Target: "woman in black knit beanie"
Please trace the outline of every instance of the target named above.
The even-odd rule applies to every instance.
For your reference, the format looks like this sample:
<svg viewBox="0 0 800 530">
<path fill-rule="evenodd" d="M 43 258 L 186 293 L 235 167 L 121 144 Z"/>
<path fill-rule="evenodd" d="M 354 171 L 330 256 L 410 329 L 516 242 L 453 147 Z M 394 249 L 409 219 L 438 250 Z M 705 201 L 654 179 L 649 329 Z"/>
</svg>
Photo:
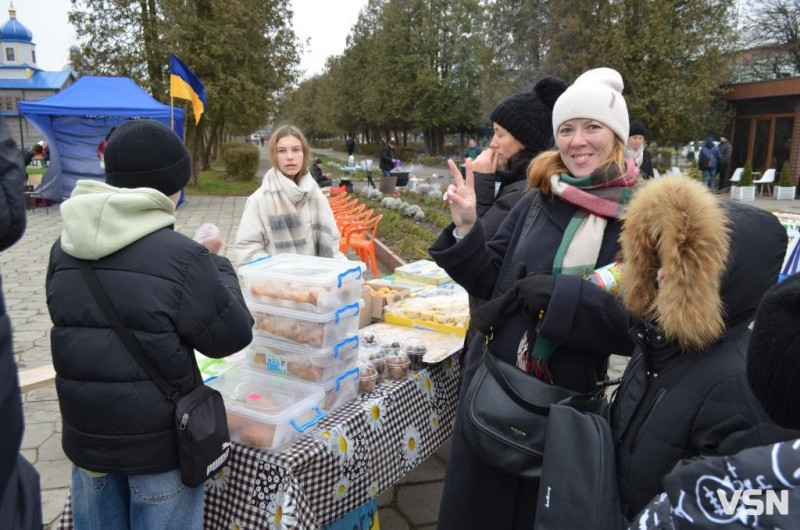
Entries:
<svg viewBox="0 0 800 530">
<path fill-rule="evenodd" d="M 493 123 L 494 134 L 488 149 L 484 150 L 472 163 L 475 179 L 475 189 L 477 197 L 477 213 L 482 222 L 487 239 L 491 239 L 502 221 L 527 188 L 527 169 L 531 160 L 541 152 L 553 148 L 554 140 L 552 133 L 552 109 L 557 99 L 567 88 L 566 82 L 556 78 L 548 77 L 539 81 L 532 91 L 514 94 L 494 108 L 490 116 Z M 495 195 L 495 181 L 501 184 Z"/>
</svg>

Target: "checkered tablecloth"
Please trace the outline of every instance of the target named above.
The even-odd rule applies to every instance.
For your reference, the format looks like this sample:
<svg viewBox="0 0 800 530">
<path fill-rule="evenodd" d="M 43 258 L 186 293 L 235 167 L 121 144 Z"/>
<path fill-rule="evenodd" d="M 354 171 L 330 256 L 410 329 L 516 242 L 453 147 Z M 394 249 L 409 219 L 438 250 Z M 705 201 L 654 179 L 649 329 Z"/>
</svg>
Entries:
<svg viewBox="0 0 800 530">
<path fill-rule="evenodd" d="M 228 465 L 205 484 L 204 528 L 211 530 L 222 528 L 303 530 L 318 529 L 363 504 L 394 484 L 428 457 L 449 437 L 453 426 L 458 390 L 458 356 L 453 356 L 402 381 L 385 382 L 373 392 L 359 397 L 320 422 L 317 428 L 281 453 L 273 454 L 235 444 Z M 68 498 L 59 529 L 72 529 L 71 505 Z"/>
</svg>

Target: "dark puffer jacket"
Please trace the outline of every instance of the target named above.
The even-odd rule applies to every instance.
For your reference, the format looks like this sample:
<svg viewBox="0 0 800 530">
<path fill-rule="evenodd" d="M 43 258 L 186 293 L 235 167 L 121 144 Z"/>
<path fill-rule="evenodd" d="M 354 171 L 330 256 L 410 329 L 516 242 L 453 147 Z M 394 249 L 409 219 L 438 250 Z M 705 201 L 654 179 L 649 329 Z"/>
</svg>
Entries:
<svg viewBox="0 0 800 530">
<path fill-rule="evenodd" d="M 621 240 L 624 271 L 622 283 L 625 303 L 642 321 L 632 329 L 638 348 L 630 362 L 612 408 L 611 425 L 617 444 L 617 470 L 623 513 L 630 519 L 663 489 L 661 479 L 682 459 L 705 455 L 720 455 L 725 440 L 769 419 L 748 387 L 744 370 L 749 337 L 749 326 L 761 296 L 776 280 L 786 247 L 786 232 L 773 214 L 741 203 L 721 202 L 698 183 L 681 177 L 666 177 L 644 185 L 629 205 Z M 664 271 L 655 290 L 655 270 Z M 725 235 L 726 216 L 730 230 L 730 243 Z"/>
<path fill-rule="evenodd" d="M 74 255 L 84 256 L 110 241 L 123 247 L 101 249 L 92 264 L 101 283 L 117 313 L 161 373 L 184 395 L 201 383 L 193 349 L 212 357 L 224 357 L 242 349 L 250 342 L 253 322 L 245 305 L 234 270 L 227 259 L 209 255 L 205 248 L 168 226 L 150 232 L 144 219 L 136 222 L 146 208 L 159 209 L 167 197 L 146 196 L 142 202 L 130 204 L 130 196 L 136 196 L 139 190 L 117 190 L 104 184 L 80 181 L 72 198 L 61 206 L 66 230 L 52 248 L 46 286 L 48 308 L 54 325 L 51 334 L 51 345 L 57 377 L 56 383 L 63 423 L 62 445 L 66 454 L 75 465 L 92 471 L 126 474 L 153 474 L 178 468 L 173 406 L 145 373 L 114 332 L 85 283 Z M 128 245 L 123 244 L 128 233 L 109 233 L 82 241 L 79 230 L 88 230 L 88 222 L 73 219 L 83 216 L 97 223 L 98 231 L 142 227 L 143 235 Z M 169 222 L 169 211 L 158 211 L 158 223 Z M 87 203 L 69 204 L 82 191 Z M 121 206 L 114 211 L 114 200 Z"/>
<path fill-rule="evenodd" d="M 800 511 L 800 476 L 795 472 L 800 466 L 800 453 L 796 449 L 800 443 L 800 439 L 789 439 L 785 442 L 750 448 L 731 456 L 712 458 L 683 462 L 663 480 L 665 493 L 655 498 L 634 520 L 629 530 L 697 530 L 796 529 L 800 526 L 797 515 Z M 787 502 L 789 506 L 771 506 L 762 515 L 744 514 L 742 499 L 734 506 L 734 489 L 750 489 L 774 489 L 783 503 Z M 716 491 L 723 491 L 734 512 L 727 515 Z M 766 490 L 761 497 L 753 496 L 752 500 L 767 501 Z M 783 507 L 787 509 L 785 514 L 780 513 Z"/>
<path fill-rule="evenodd" d="M 23 434 L 23 419 L 16 365 L 14 361 L 11 322 L 6 312 L 2 288 L 2 282 L 0 279 L 0 434 L 0 493 L 1 500 L 12 471 L 15 465 Z M 26 175 L 22 165 L 22 158 L 4 122 L 0 119 L 0 250 L 6 250 L 22 237 L 26 225 L 24 195 L 24 186 Z"/>
</svg>

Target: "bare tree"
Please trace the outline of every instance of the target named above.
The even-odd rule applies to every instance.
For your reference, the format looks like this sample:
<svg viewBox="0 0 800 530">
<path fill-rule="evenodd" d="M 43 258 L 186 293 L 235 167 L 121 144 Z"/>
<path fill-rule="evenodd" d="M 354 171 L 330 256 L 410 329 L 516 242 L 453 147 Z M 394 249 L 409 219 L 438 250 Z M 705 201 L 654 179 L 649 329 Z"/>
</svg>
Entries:
<svg viewBox="0 0 800 530">
<path fill-rule="evenodd" d="M 748 50 L 744 56 L 747 60 L 739 66 L 740 76 L 749 77 L 753 80 L 771 79 L 796 75 L 800 74 L 800 0 L 762 0 L 748 6 L 742 16 L 742 27 L 743 43 Z"/>
</svg>

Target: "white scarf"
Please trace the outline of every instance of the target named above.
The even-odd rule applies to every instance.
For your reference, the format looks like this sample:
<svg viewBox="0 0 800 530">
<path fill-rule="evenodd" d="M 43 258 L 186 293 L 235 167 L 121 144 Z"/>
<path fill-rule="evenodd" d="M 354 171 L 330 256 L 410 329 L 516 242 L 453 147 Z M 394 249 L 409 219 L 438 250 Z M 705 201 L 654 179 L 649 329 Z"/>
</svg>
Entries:
<svg viewBox="0 0 800 530">
<path fill-rule="evenodd" d="M 292 253 L 325 257 L 333 257 L 338 253 L 339 233 L 329 204 L 309 172 L 299 177 L 297 183 L 272 167 L 266 174 L 262 182 L 263 202 L 267 216 L 266 223 L 271 233 L 270 241 L 278 253 Z M 310 222 L 306 215 L 306 208 L 310 218 Z"/>
<path fill-rule="evenodd" d="M 635 163 L 636 167 L 641 167 L 643 160 L 644 144 L 638 149 L 634 150 L 627 146 L 626 147 L 626 158 L 633 158 Z"/>
</svg>

